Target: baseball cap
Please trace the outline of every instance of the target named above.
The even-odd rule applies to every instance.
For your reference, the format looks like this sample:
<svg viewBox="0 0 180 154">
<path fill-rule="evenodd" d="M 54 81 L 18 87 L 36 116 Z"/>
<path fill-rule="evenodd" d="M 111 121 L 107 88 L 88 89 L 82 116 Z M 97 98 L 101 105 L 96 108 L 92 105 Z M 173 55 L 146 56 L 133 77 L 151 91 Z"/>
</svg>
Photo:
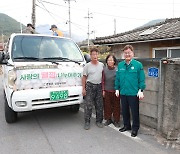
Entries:
<svg viewBox="0 0 180 154">
<path fill-rule="evenodd" d="M 36 28 L 30 23 L 28 23 L 27 26 L 28 28 L 29 26 L 32 27 L 34 29 Z"/>
<path fill-rule="evenodd" d="M 57 26 L 55 25 L 51 25 L 50 31 L 51 30 L 53 29 L 51 28 L 57 28 Z"/>
</svg>

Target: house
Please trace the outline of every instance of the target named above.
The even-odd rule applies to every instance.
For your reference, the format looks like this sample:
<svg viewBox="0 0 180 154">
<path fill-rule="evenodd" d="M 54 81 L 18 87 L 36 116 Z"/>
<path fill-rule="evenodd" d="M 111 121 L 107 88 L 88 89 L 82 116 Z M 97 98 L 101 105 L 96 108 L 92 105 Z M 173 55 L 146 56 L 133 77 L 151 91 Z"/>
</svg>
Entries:
<svg viewBox="0 0 180 154">
<path fill-rule="evenodd" d="M 99 37 L 92 41 L 96 46 L 101 45 L 106 45 L 111 46 L 111 51 L 118 57 L 116 58 L 121 58 L 121 49 L 127 44 L 132 44 L 135 50 L 135 57 L 142 58 L 159 58 L 170 57 L 174 58 L 176 57 L 180 57 L 180 18 L 174 18 L 170 19 L 166 19 L 165 21 L 146 27 L 138 28 L 133 30 L 118 34 L 110 36 L 103 37 Z"/>
</svg>

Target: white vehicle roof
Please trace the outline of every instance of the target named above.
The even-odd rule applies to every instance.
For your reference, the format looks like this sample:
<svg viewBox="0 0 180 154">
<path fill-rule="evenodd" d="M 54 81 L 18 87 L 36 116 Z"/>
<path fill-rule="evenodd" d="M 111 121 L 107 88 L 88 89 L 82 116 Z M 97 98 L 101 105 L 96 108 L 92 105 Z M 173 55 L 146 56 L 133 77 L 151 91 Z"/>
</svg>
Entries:
<svg viewBox="0 0 180 154">
<path fill-rule="evenodd" d="M 12 33 L 10 37 L 21 36 L 39 36 L 43 37 L 41 36 L 46 37 L 52 37 L 57 38 L 68 39 L 74 41 L 70 38 L 66 37 L 62 37 L 50 35 L 44 34 L 35 34 L 21 33 Z"/>
</svg>

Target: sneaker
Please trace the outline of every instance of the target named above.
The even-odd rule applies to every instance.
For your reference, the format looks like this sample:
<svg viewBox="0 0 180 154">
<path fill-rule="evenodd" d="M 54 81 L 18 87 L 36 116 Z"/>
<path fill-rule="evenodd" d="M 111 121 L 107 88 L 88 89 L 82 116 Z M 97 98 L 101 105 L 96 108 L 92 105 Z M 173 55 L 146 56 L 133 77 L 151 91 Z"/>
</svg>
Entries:
<svg viewBox="0 0 180 154">
<path fill-rule="evenodd" d="M 85 122 L 84 127 L 85 130 L 89 130 L 90 128 L 90 123 L 89 122 Z"/>
<path fill-rule="evenodd" d="M 109 120 L 105 120 L 107 121 L 103 124 L 106 126 L 110 125 L 112 122 L 112 120 L 110 118 Z"/>
<path fill-rule="evenodd" d="M 120 122 L 115 122 L 113 123 L 116 128 L 119 128 L 120 126 Z"/>
<path fill-rule="evenodd" d="M 96 124 L 99 128 L 103 128 L 103 124 L 99 122 L 96 122 Z"/>
</svg>

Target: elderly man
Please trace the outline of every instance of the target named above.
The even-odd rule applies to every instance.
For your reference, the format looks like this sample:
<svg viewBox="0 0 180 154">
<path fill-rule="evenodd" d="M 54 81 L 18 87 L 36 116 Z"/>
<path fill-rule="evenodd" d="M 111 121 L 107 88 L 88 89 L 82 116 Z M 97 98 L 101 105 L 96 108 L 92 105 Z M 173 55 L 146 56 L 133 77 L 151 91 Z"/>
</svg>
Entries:
<svg viewBox="0 0 180 154">
<path fill-rule="evenodd" d="M 102 73 L 104 65 L 103 63 L 98 61 L 98 53 L 99 53 L 98 49 L 94 48 L 90 50 L 91 62 L 87 63 L 85 66 L 83 71 L 82 84 L 83 90 L 82 88 L 82 93 L 85 99 L 85 108 L 84 117 L 85 121 L 84 128 L 86 130 L 90 129 L 90 122 L 92 113 L 93 105 L 95 106 L 96 112 L 96 125 L 101 128 L 103 127 L 102 120 L 103 122 L 103 103 L 102 86 L 101 81 L 102 83 Z"/>
<path fill-rule="evenodd" d="M 131 45 L 127 45 L 123 48 L 123 52 L 125 60 L 123 61 L 118 64 L 118 70 L 116 74 L 115 85 L 116 92 L 116 96 L 119 96 L 120 91 L 120 95 L 122 107 L 122 111 L 124 127 L 119 129 L 120 132 L 122 132 L 133 129 L 132 130 L 131 135 L 132 137 L 136 137 L 140 126 L 139 115 L 139 100 L 140 100 L 144 98 L 143 91 L 145 88 L 145 76 L 143 68 L 143 65 L 138 61 L 133 59 L 134 55 L 133 47 Z M 131 108 L 132 120 L 132 126 L 131 128 L 130 117 L 130 110 Z"/>
</svg>

